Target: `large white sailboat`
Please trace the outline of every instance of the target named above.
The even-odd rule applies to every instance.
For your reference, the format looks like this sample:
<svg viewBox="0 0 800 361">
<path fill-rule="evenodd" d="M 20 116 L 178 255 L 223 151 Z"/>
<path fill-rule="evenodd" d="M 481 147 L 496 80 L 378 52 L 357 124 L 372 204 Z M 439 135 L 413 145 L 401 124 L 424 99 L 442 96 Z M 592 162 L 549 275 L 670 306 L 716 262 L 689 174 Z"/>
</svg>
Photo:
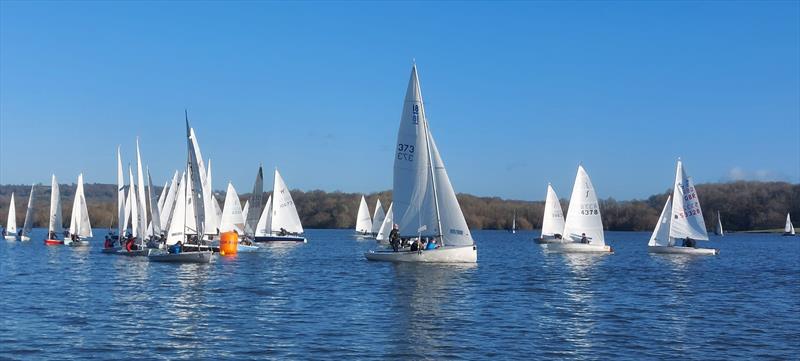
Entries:
<svg viewBox="0 0 800 361">
<path fill-rule="evenodd" d="M 425 239 L 436 243 L 436 249 L 412 251 L 406 248 L 396 251 L 392 249 L 382 249 L 365 252 L 365 258 L 375 261 L 418 262 L 477 263 L 477 249 L 467 225 L 446 171 L 445 166 L 430 130 L 424 108 L 416 66 L 412 67 L 399 128 L 394 162 L 393 197 L 393 217 L 399 228 L 400 237 L 407 239 Z"/>
<path fill-rule="evenodd" d="M 564 226 L 563 238 L 567 239 L 565 243 L 547 243 L 547 249 L 551 251 L 560 252 L 593 253 L 608 253 L 613 252 L 610 246 L 605 244 L 604 233 L 598 199 L 595 190 L 589 177 L 583 166 L 579 165 Z"/>
<path fill-rule="evenodd" d="M 794 236 L 796 235 L 794 226 L 793 225 L 790 218 L 790 214 L 788 212 L 787 214 L 786 221 L 784 231 L 784 236 Z"/>
<path fill-rule="evenodd" d="M 45 245 L 63 245 L 64 243 L 63 239 L 57 239 L 63 232 L 63 227 L 61 203 L 59 186 L 55 175 L 52 175 L 51 184 L 51 190 L 50 207 L 48 227 L 48 235 L 46 236 L 44 241 Z"/>
<path fill-rule="evenodd" d="M 372 219 L 370 215 L 367 203 L 363 194 L 360 199 L 355 228 L 355 235 L 362 238 L 368 236 L 372 231 Z"/>
<path fill-rule="evenodd" d="M 15 203 L 15 195 L 12 191 L 8 210 L 8 214 L 4 237 L 6 240 L 15 241 L 17 238 L 16 212 Z"/>
<path fill-rule="evenodd" d="M 70 228 L 69 226 L 70 237 L 64 240 L 64 244 L 72 246 L 89 246 L 89 239 L 93 236 L 89 217 L 87 204 L 84 192 L 83 177 L 82 172 L 78 177 L 76 190 L 71 215 Z"/>
<path fill-rule="evenodd" d="M 678 158 L 675 182 L 672 196 L 668 199 L 648 244 L 648 250 L 652 253 L 679 254 L 712 255 L 718 254 L 719 250 L 708 248 L 699 248 L 694 246 L 694 240 L 708 240 L 707 232 L 697 193 L 692 180 L 686 173 L 682 165 L 682 161 Z"/>
<path fill-rule="evenodd" d="M 20 241 L 30 241 L 30 236 L 32 228 L 33 218 L 33 203 L 34 191 L 35 185 L 31 185 L 31 190 L 29 195 L 27 207 L 22 232 L 20 237 Z"/>
<path fill-rule="evenodd" d="M 543 216 L 541 235 L 540 237 L 535 239 L 536 243 L 544 244 L 551 243 L 561 243 L 570 242 L 570 240 L 563 238 L 564 227 L 565 223 L 563 212 L 558 198 L 551 184 L 548 183 L 545 205 Z"/>
<path fill-rule="evenodd" d="M 203 240 L 206 210 L 214 211 L 208 207 L 212 204 L 203 199 L 208 190 L 204 186 L 206 174 L 203 168 L 198 144 L 193 130 L 189 125 L 187 113 L 186 120 L 188 156 L 185 177 L 179 187 L 173 216 L 166 242 L 169 247 L 167 252 L 160 251 L 151 253 L 148 257 L 150 261 L 159 262 L 182 263 L 210 263 L 213 253 Z"/>
<path fill-rule="evenodd" d="M 301 242 L 308 242 L 304 235 L 304 230 L 299 217 L 296 206 L 292 198 L 289 190 L 276 167 L 275 171 L 273 193 L 269 198 L 256 227 L 255 242 L 274 242 L 278 241 Z"/>
</svg>

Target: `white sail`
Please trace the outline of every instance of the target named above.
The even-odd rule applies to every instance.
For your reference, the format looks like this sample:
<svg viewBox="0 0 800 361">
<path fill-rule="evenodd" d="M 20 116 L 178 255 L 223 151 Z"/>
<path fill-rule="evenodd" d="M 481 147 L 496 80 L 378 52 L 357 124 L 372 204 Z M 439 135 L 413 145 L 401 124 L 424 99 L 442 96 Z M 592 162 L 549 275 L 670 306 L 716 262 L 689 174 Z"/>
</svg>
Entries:
<svg viewBox="0 0 800 361">
<path fill-rule="evenodd" d="M 717 221 L 715 229 L 715 234 L 720 236 L 724 236 L 724 231 L 722 226 L 720 213 L 721 212 L 717 211 Z"/>
<path fill-rule="evenodd" d="M 23 227 L 22 236 L 26 237 L 30 237 L 30 233 L 32 228 L 33 218 L 33 203 L 34 191 L 35 185 L 32 185 L 28 201 L 25 218 Z"/>
<path fill-rule="evenodd" d="M 364 196 L 362 195 L 359 206 L 357 215 L 357 219 L 355 228 L 355 232 L 362 234 L 366 233 L 370 233 L 372 229 L 372 219 L 370 216 L 367 203 Z"/>
<path fill-rule="evenodd" d="M 283 229 L 291 233 L 303 234 L 303 229 L 296 207 L 289 190 L 276 167 L 274 182 L 274 189 L 272 197 L 273 202 L 271 220 L 271 232 L 276 233 Z"/>
<path fill-rule="evenodd" d="M 117 172 L 117 210 L 118 232 L 119 240 L 123 239 L 127 222 L 128 211 L 126 208 L 126 198 L 124 180 L 124 175 L 122 165 L 120 146 L 118 146 L 117 159 L 118 157 Z"/>
<path fill-rule="evenodd" d="M 215 211 L 210 200 L 210 195 L 206 185 L 207 175 L 197 139 L 193 129 L 189 126 L 188 113 L 186 117 L 187 139 L 187 144 L 189 157 L 187 169 L 187 183 L 189 199 L 187 199 L 187 214 L 191 213 L 191 217 L 187 217 L 188 222 L 195 222 L 194 227 L 187 226 L 190 232 L 194 231 L 195 234 L 202 235 L 206 234 L 205 229 L 213 225 L 208 218 L 213 218 Z"/>
<path fill-rule="evenodd" d="M 670 230 L 670 220 L 672 209 L 672 205 L 671 196 L 669 196 L 660 215 L 657 223 L 649 241 L 648 246 L 671 246 L 670 236 L 669 238 Z"/>
<path fill-rule="evenodd" d="M 376 234 L 378 233 L 381 226 L 386 215 L 383 209 L 380 199 L 377 199 L 375 209 L 373 214 L 371 228 L 371 233 Z"/>
<path fill-rule="evenodd" d="M 603 228 L 599 205 L 595 190 L 587 173 L 583 167 L 579 165 L 571 196 L 564 228 L 564 237 L 576 242 L 580 241 L 584 232 L 590 244 L 597 245 L 605 245 Z"/>
<path fill-rule="evenodd" d="M 7 221 L 6 226 L 6 234 L 10 236 L 15 236 L 17 232 L 16 218 L 15 195 L 13 191 L 10 200 L 10 205 L 9 205 Z"/>
<path fill-rule="evenodd" d="M 219 227 L 220 232 L 225 232 L 234 231 L 239 234 L 243 234 L 244 224 L 245 221 L 243 217 L 240 200 L 238 195 L 233 185 L 229 182 L 227 189 Z"/>
<path fill-rule="evenodd" d="M 377 241 L 383 241 L 388 240 L 389 232 L 390 234 L 393 224 L 393 203 L 390 203 L 390 206 L 386 213 L 386 215 L 377 233 L 376 238 Z"/>
<path fill-rule="evenodd" d="M 255 232 L 261 213 L 262 215 L 263 180 L 263 168 L 260 164 L 251 194 L 248 200 L 246 201 L 243 213 L 245 221 L 245 234 L 249 236 L 253 236 Z M 250 212 L 250 207 L 253 207 L 252 212 Z"/>
<path fill-rule="evenodd" d="M 515 233 L 516 231 L 516 212 L 514 211 L 512 219 L 512 225 L 511 229 L 512 233 Z"/>
<path fill-rule="evenodd" d="M 49 232 L 53 232 L 57 235 L 63 232 L 63 226 L 61 205 L 60 194 L 59 186 L 55 175 L 52 175 L 51 186 L 51 195 L 50 204 L 49 223 L 48 228 Z"/>
<path fill-rule="evenodd" d="M 208 159 L 205 182 L 204 186 L 205 196 L 208 196 L 207 200 L 210 204 L 210 208 L 214 212 L 210 214 L 206 214 L 207 220 L 207 226 L 205 229 L 205 234 L 210 235 L 215 235 L 219 227 L 219 223 L 222 211 L 218 201 L 213 193 L 211 165 L 211 159 Z"/>
<path fill-rule="evenodd" d="M 147 171 L 148 185 L 148 194 L 150 202 L 151 225 L 150 225 L 152 234 L 150 235 L 157 236 L 161 235 L 162 231 L 162 227 L 160 221 L 160 212 L 158 206 L 158 200 L 152 197 L 154 195 L 152 178 L 148 167 Z M 163 196 L 163 190 L 162 193 Z"/>
<path fill-rule="evenodd" d="M 257 223 L 254 235 L 257 237 L 262 237 L 269 236 L 271 232 L 271 225 L 272 203 L 272 197 L 271 194 L 268 198 L 266 205 L 265 205 Z"/>
<path fill-rule="evenodd" d="M 89 217 L 87 204 L 85 198 L 82 172 L 78 177 L 77 186 L 74 200 L 72 210 L 71 220 L 69 229 L 70 233 L 76 235 L 82 239 L 93 237 Z"/>
<path fill-rule="evenodd" d="M 474 244 L 434 140 L 430 132 L 425 113 L 416 67 L 414 66 L 410 77 L 398 132 L 394 165 L 393 190 L 393 198 L 398 207 L 394 209 L 394 221 L 398 223 L 401 236 L 407 237 L 419 235 L 430 236 L 441 236 L 444 244 L 453 245 L 469 245 Z"/>
<path fill-rule="evenodd" d="M 787 212 L 786 222 L 784 231 L 788 234 L 795 235 L 795 229 L 791 221 L 789 212 L 788 214 Z"/>
<path fill-rule="evenodd" d="M 139 146 L 138 136 L 136 142 L 137 164 L 137 201 L 138 209 L 137 209 L 139 233 L 142 239 L 148 236 L 147 231 L 148 226 L 147 213 L 147 198 L 145 190 L 144 176 Z"/>
<path fill-rule="evenodd" d="M 682 165 L 682 161 L 679 158 L 677 165 L 675 183 L 673 193 L 673 205 L 671 215 L 670 237 L 677 239 L 690 238 L 696 240 L 708 240 L 707 232 L 698 196 L 692 180 L 686 173 Z"/>
<path fill-rule="evenodd" d="M 560 202 L 551 184 L 548 183 L 542 225 L 541 238 L 552 237 L 556 234 L 564 234 L 565 221 Z"/>
<path fill-rule="evenodd" d="M 166 242 L 167 245 L 173 245 L 180 241 L 185 243 L 186 239 L 186 223 L 187 215 L 186 211 L 187 207 L 186 188 L 185 190 L 186 185 L 185 172 L 178 185 L 175 193 L 176 198 L 169 227 L 169 230 Z"/>
<path fill-rule="evenodd" d="M 170 184 L 170 188 L 163 205 L 161 213 L 161 219 L 162 227 L 166 230 L 168 230 L 172 216 L 173 210 L 175 206 L 175 201 L 177 197 L 178 187 L 180 182 L 184 177 L 183 173 L 179 176 L 177 170 L 174 175 Z"/>
<path fill-rule="evenodd" d="M 216 228 L 214 229 L 213 234 L 217 234 L 219 231 L 219 226 L 222 216 L 222 209 L 218 200 L 216 196 L 212 193 L 211 198 L 212 196 L 212 204 L 214 208 L 215 212 L 215 220 Z M 206 232 L 207 235 L 210 232 Z"/>
<path fill-rule="evenodd" d="M 169 191 L 169 181 L 167 181 L 162 188 L 162 190 L 159 195 L 157 201 L 156 205 L 159 212 L 159 216 L 161 215 L 160 214 L 163 210 L 163 205 L 166 199 L 166 195 Z M 161 222 L 160 217 L 159 218 L 159 222 Z M 149 174 L 149 169 L 148 172 Z"/>
<path fill-rule="evenodd" d="M 132 168 L 129 164 L 129 181 L 128 202 L 127 207 L 130 213 L 129 219 L 130 219 L 131 231 L 132 237 L 136 238 L 146 230 L 140 228 L 140 219 L 138 215 L 139 209 L 138 201 L 136 191 Z"/>
</svg>

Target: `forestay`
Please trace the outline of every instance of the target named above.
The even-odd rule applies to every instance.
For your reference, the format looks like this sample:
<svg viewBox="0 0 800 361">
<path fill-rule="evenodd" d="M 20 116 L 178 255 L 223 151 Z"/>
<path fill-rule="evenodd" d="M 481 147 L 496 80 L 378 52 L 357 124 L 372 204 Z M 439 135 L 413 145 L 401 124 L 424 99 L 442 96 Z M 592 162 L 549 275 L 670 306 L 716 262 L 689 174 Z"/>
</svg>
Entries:
<svg viewBox="0 0 800 361">
<path fill-rule="evenodd" d="M 707 232 L 698 196 L 692 180 L 687 175 L 680 159 L 677 163 L 676 176 L 673 194 L 673 205 L 671 214 L 670 237 L 678 239 L 689 238 L 696 240 L 708 240 Z"/>
<path fill-rule="evenodd" d="M 589 177 L 582 165 L 579 165 L 571 196 L 564 228 L 564 236 L 575 242 L 580 241 L 584 232 L 590 244 L 597 245 L 605 245 L 602 221 L 599 205 L 595 190 Z"/>
</svg>

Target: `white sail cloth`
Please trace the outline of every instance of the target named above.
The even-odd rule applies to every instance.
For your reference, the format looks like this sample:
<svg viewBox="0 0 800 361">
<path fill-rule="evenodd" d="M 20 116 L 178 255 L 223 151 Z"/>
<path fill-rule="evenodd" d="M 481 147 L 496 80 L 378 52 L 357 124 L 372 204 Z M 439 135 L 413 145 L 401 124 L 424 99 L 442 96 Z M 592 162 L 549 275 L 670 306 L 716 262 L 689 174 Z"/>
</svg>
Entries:
<svg viewBox="0 0 800 361">
<path fill-rule="evenodd" d="M 682 165 L 680 158 L 677 163 L 676 175 L 673 193 L 673 205 L 671 214 L 670 237 L 678 239 L 689 238 L 696 240 L 708 240 L 707 232 L 698 196 L 692 180 L 686 173 Z"/>
<path fill-rule="evenodd" d="M 372 230 L 372 219 L 370 215 L 367 203 L 363 195 L 362 196 L 359 205 L 355 229 L 355 232 L 363 234 L 366 233 L 370 233 Z"/>
<path fill-rule="evenodd" d="M 548 184 L 544 211 L 543 216 L 541 235 L 542 238 L 548 237 L 552 237 L 556 234 L 562 234 L 563 236 L 565 222 L 563 212 L 558 198 L 551 184 Z"/>
<path fill-rule="evenodd" d="M 604 233 L 598 199 L 591 181 L 587 173 L 583 167 L 579 165 L 570 201 L 564 228 L 564 237 L 576 242 L 580 241 L 584 233 L 590 244 L 597 245 L 605 245 L 604 238 Z"/>
</svg>

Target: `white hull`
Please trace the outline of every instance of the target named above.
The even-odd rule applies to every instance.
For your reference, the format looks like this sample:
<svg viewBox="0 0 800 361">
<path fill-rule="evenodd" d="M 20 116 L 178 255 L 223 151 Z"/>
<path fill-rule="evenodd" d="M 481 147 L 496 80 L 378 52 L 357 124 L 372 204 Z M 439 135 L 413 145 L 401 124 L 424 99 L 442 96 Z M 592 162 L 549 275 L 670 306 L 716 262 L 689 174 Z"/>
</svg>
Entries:
<svg viewBox="0 0 800 361">
<path fill-rule="evenodd" d="M 26 236 L 25 237 L 24 235 L 20 237 L 20 241 L 30 241 L 31 239 L 30 237 Z"/>
<path fill-rule="evenodd" d="M 549 244 L 568 243 L 572 241 L 566 239 L 560 238 L 547 237 L 543 238 L 539 237 L 541 238 L 538 238 L 534 239 L 535 243 L 540 244 Z"/>
<path fill-rule="evenodd" d="M 104 248 L 100 251 L 103 253 L 108 254 L 115 254 L 121 251 L 121 248 L 117 247 L 113 247 L 111 248 Z"/>
<path fill-rule="evenodd" d="M 183 252 L 175 254 L 166 253 L 160 252 L 156 254 L 152 254 L 148 256 L 148 260 L 155 262 L 185 263 L 210 263 L 212 256 L 212 252 L 208 251 L 201 251 L 199 252 Z"/>
<path fill-rule="evenodd" d="M 6 240 L 11 241 L 15 241 L 17 240 L 16 236 L 12 235 L 8 235 L 4 237 Z"/>
<path fill-rule="evenodd" d="M 250 245 L 238 244 L 237 247 L 237 253 L 248 253 L 259 252 L 260 248 L 260 247 L 254 245 Z"/>
<path fill-rule="evenodd" d="M 547 244 L 547 250 L 554 252 L 571 253 L 612 253 L 613 251 L 610 246 L 606 245 L 597 245 L 581 243 L 576 243 L 551 243 Z"/>
<path fill-rule="evenodd" d="M 395 253 L 392 249 L 369 251 L 364 254 L 367 259 L 371 261 L 404 262 L 431 263 L 477 263 L 477 250 L 475 246 L 465 246 L 451 247 L 445 246 L 434 250 L 412 251 L 403 250 Z"/>
<path fill-rule="evenodd" d="M 719 254 L 719 250 L 711 248 L 696 248 L 692 247 L 672 246 L 673 247 L 665 246 L 648 246 L 648 250 L 650 253 L 671 254 L 699 255 L 714 255 Z"/>
<path fill-rule="evenodd" d="M 66 245 L 74 247 L 86 247 L 90 246 L 90 244 L 88 240 L 79 240 L 75 241 L 67 240 L 65 241 L 65 245 Z"/>
</svg>

